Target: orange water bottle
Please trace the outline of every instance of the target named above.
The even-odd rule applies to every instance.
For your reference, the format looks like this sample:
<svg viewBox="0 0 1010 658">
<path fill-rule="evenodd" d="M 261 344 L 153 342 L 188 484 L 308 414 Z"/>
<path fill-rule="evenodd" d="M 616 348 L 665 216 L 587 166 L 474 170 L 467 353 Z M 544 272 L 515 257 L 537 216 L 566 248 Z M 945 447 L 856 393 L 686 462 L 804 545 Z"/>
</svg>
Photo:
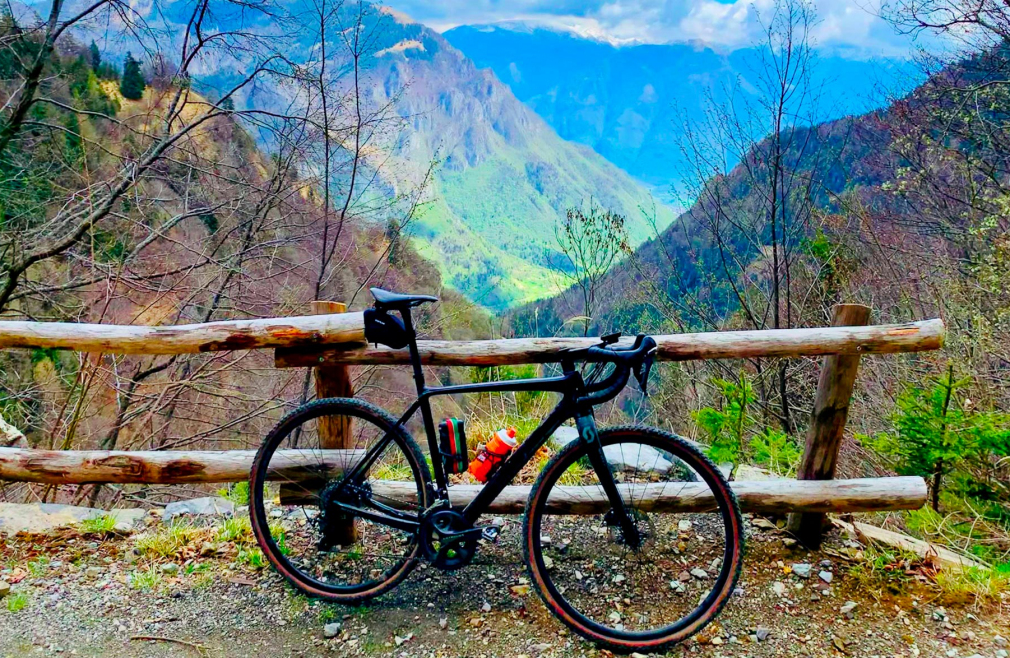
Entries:
<svg viewBox="0 0 1010 658">
<path fill-rule="evenodd" d="M 516 448 L 516 431 L 514 427 L 501 429 L 494 433 L 486 445 L 478 449 L 476 456 L 469 464 L 468 471 L 476 480 L 482 483 L 486 482 L 492 471 Z"/>
</svg>

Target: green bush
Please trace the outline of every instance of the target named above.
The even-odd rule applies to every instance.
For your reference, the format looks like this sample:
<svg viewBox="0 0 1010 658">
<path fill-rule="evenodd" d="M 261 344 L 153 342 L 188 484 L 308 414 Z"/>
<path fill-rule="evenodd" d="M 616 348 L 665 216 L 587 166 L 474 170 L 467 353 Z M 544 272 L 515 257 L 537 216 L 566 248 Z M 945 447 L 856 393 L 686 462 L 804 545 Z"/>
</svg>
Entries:
<svg viewBox="0 0 1010 658">
<path fill-rule="evenodd" d="M 716 379 L 712 382 L 719 390 L 722 399 L 719 408 L 705 407 L 691 414 L 702 433 L 703 442 L 708 444 L 707 454 L 717 463 L 733 463 L 733 476 L 740 464 L 749 461 L 781 475 L 794 475 L 801 455 L 800 447 L 794 439 L 780 430 L 767 427 L 759 427 L 758 421 L 749 413 L 755 402 L 753 387 L 742 372 L 738 381 Z"/>
<path fill-rule="evenodd" d="M 705 407 L 692 414 L 708 446 L 708 455 L 717 463 L 733 462 L 733 475 L 744 457 L 743 452 L 745 441 L 755 423 L 749 412 L 749 408 L 754 402 L 753 388 L 742 372 L 737 382 L 714 378 L 713 383 L 718 388 L 723 399 L 722 408 Z"/>
<path fill-rule="evenodd" d="M 909 387 L 899 395 L 893 419 L 894 431 L 861 438 L 878 452 L 890 459 L 895 470 L 901 475 L 918 475 L 929 479 L 931 505 L 934 511 L 939 510 L 941 492 L 948 477 L 956 473 L 957 477 L 951 478 L 958 484 L 959 494 L 990 501 L 996 500 L 1010 493 L 996 475 L 999 460 L 1010 455 L 1010 416 L 1002 413 L 977 411 L 969 406 L 963 393 L 972 378 L 955 379 L 954 370 L 951 364 L 943 376 L 929 380 L 929 387 Z"/>
</svg>

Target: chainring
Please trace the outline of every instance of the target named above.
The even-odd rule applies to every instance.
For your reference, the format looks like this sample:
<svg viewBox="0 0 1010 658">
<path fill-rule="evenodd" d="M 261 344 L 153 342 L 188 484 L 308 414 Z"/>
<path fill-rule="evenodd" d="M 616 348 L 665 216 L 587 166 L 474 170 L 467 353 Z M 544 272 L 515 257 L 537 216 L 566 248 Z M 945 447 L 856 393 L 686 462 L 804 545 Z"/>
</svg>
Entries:
<svg viewBox="0 0 1010 658">
<path fill-rule="evenodd" d="M 457 511 L 445 509 L 435 511 L 422 520 L 420 535 L 421 548 L 426 558 L 437 568 L 448 571 L 455 570 L 470 564 L 476 553 L 478 542 L 474 536 L 446 538 L 447 536 L 472 529 L 472 525 Z"/>
</svg>

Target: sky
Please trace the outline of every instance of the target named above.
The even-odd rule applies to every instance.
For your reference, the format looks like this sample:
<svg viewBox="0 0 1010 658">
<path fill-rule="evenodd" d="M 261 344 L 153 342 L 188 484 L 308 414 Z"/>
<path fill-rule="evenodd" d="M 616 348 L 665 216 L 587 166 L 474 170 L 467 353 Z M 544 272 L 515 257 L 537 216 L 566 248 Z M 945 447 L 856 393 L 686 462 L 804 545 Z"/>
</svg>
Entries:
<svg viewBox="0 0 1010 658">
<path fill-rule="evenodd" d="M 752 45 L 759 35 L 763 21 L 771 12 L 776 0 L 381 0 L 386 4 L 439 31 L 443 31 L 462 24 L 480 24 L 517 20 L 528 21 L 572 29 L 582 34 L 619 43 L 665 43 L 697 40 L 722 49 L 731 50 Z M 920 44 L 908 35 L 898 34 L 882 16 L 882 0 L 812 0 L 819 21 L 812 32 L 812 43 L 819 49 L 859 57 L 911 57 Z"/>
</svg>

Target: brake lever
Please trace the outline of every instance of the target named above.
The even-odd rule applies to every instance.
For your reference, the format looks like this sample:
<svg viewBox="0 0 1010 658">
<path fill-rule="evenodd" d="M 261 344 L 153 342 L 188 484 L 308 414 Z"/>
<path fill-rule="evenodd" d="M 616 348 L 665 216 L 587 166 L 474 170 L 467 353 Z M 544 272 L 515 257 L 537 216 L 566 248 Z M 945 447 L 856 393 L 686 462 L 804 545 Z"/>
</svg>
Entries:
<svg viewBox="0 0 1010 658">
<path fill-rule="evenodd" d="M 649 376 L 657 348 L 653 347 L 646 355 L 640 364 L 635 367 L 635 376 L 643 395 L 648 396 L 647 386 Z"/>
</svg>

